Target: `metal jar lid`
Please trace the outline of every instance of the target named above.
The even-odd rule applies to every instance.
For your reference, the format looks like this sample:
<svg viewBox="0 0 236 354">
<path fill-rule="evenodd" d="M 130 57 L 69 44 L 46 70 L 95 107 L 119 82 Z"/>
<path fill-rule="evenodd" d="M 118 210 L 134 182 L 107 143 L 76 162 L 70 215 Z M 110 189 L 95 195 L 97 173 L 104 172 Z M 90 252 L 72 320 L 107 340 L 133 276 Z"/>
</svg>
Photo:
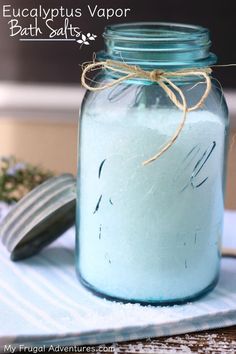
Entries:
<svg viewBox="0 0 236 354">
<path fill-rule="evenodd" d="M 76 180 L 74 176 L 70 174 L 65 174 L 51 178 L 35 188 L 24 197 L 20 201 L 14 205 L 2 222 L 0 226 L 0 236 L 3 243 L 11 254 L 11 258 L 13 261 L 29 257 L 39 252 L 44 247 L 52 242 L 73 225 L 75 221 L 76 187 Z"/>
</svg>

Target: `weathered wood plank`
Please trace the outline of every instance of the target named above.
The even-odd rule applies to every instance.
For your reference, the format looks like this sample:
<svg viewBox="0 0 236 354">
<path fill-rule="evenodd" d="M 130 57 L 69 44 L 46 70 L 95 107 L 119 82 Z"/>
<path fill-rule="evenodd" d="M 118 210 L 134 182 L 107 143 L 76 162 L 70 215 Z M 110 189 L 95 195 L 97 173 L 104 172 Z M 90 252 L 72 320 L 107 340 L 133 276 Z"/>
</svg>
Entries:
<svg viewBox="0 0 236 354">
<path fill-rule="evenodd" d="M 154 339 L 148 339 L 140 341 L 135 341 L 115 344 L 116 353 L 140 354 L 143 353 L 153 354 L 155 353 L 159 354 L 182 353 L 193 353 L 214 354 L 220 353 L 229 354 L 227 353 L 236 354 L 236 326 L 232 327 L 221 329 L 188 334 Z"/>
</svg>

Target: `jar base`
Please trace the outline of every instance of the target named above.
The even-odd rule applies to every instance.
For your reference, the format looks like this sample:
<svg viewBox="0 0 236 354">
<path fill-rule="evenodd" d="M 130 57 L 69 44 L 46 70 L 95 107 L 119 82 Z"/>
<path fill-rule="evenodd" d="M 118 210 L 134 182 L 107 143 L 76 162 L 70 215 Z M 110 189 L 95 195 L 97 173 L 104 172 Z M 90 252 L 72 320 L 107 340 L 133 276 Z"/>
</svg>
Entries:
<svg viewBox="0 0 236 354">
<path fill-rule="evenodd" d="M 83 278 L 79 272 L 77 272 L 77 275 L 81 284 L 89 291 L 95 295 L 99 297 L 104 299 L 104 298 L 111 301 L 115 301 L 121 303 L 134 303 L 142 305 L 165 306 L 178 305 L 185 304 L 191 301 L 195 301 L 206 295 L 211 291 L 214 289 L 218 282 L 219 276 L 219 274 L 215 277 L 213 281 L 207 287 L 200 291 L 194 294 L 180 299 L 162 300 L 147 300 L 131 299 L 127 299 L 119 297 L 109 295 L 99 290 L 89 283 Z"/>
</svg>

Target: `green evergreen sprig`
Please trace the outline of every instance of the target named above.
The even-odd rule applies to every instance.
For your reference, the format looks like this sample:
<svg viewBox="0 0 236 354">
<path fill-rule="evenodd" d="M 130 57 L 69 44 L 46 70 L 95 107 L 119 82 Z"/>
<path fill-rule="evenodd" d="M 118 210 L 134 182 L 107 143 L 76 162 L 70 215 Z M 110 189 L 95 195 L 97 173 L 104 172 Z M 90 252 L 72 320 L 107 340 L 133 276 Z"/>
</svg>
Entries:
<svg viewBox="0 0 236 354">
<path fill-rule="evenodd" d="M 34 166 L 28 163 L 20 162 L 15 157 L 12 156 L 8 157 L 0 157 L 0 200 L 10 204 L 19 200 L 26 194 L 35 187 L 43 182 L 49 178 L 53 176 L 53 174 L 51 171 L 47 171 L 38 166 Z"/>
</svg>

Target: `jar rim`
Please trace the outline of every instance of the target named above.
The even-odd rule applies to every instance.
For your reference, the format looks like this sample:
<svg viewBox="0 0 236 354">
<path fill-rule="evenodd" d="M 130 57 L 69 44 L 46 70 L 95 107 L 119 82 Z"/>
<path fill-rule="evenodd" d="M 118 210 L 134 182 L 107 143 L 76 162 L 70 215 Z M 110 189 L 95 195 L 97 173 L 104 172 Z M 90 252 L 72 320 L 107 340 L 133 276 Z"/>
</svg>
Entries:
<svg viewBox="0 0 236 354">
<path fill-rule="evenodd" d="M 141 42 L 152 41 L 164 42 L 179 41 L 185 41 L 189 42 L 195 39 L 205 39 L 210 43 L 209 36 L 209 30 L 206 28 L 201 26 L 189 24 L 162 22 L 133 22 L 131 23 L 125 23 L 110 25 L 106 27 L 103 35 L 105 39 L 120 39 L 129 41 L 135 41 L 137 40 Z"/>
<path fill-rule="evenodd" d="M 207 28 L 198 25 L 162 22 L 131 22 L 111 25 L 107 26 L 103 35 L 105 40 L 105 51 L 98 53 L 98 59 L 101 60 L 111 59 L 120 61 L 121 60 L 129 64 L 138 65 L 147 70 L 151 70 L 154 68 L 172 70 L 184 68 L 201 67 L 209 66 L 216 63 L 217 59 L 215 55 L 210 52 L 211 43 L 209 31 Z"/>
</svg>

